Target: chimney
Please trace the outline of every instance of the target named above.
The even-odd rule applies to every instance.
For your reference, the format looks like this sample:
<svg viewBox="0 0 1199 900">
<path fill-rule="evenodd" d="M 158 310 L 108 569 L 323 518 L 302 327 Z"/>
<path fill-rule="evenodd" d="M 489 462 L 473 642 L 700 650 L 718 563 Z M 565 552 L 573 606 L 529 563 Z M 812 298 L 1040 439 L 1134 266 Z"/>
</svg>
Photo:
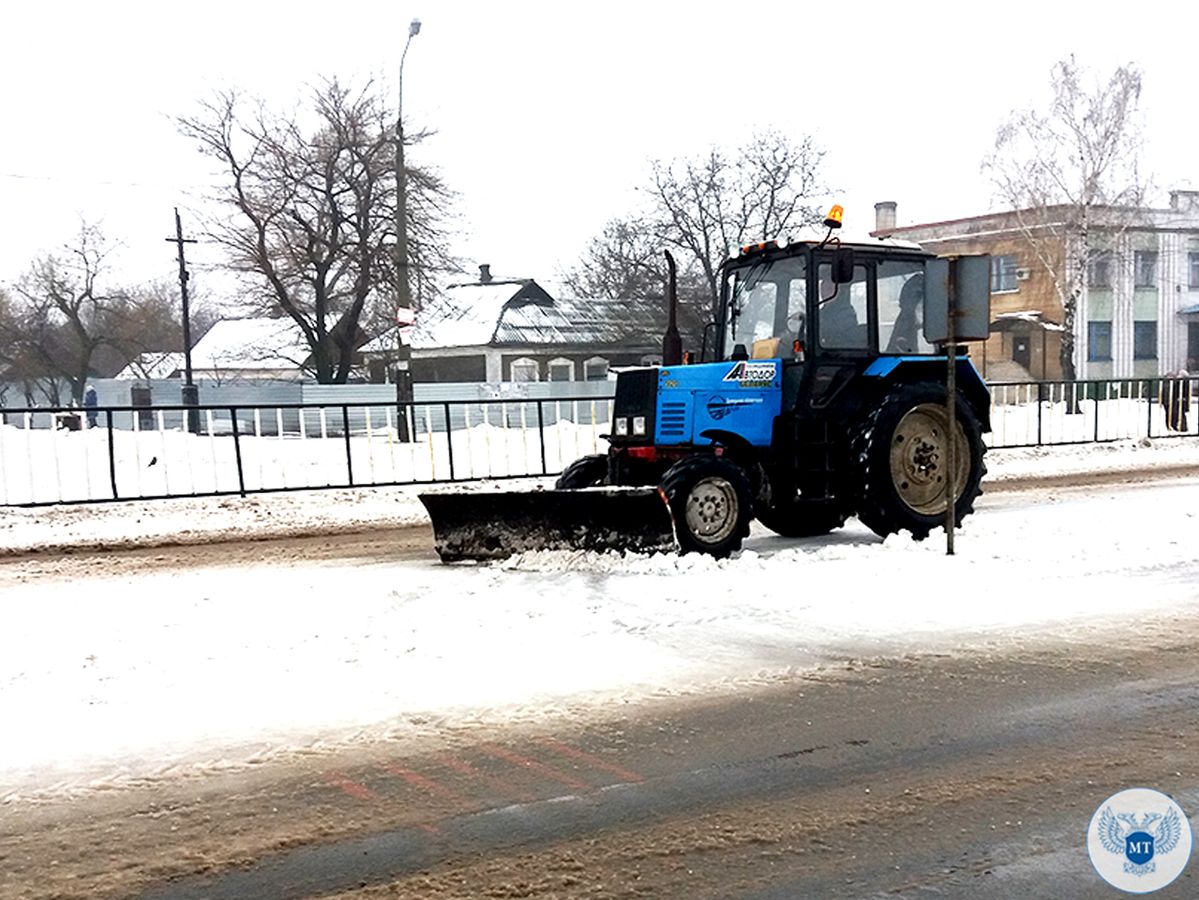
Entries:
<svg viewBox="0 0 1199 900">
<path fill-rule="evenodd" d="M 876 219 L 875 228 L 875 232 L 887 232 L 895 229 L 897 218 L 897 203 L 894 201 L 883 201 L 875 204 Z"/>
<path fill-rule="evenodd" d="M 480 276 L 479 277 L 480 283 L 485 284 L 492 282 L 492 277 L 489 264 L 480 264 L 479 267 Z"/>
</svg>

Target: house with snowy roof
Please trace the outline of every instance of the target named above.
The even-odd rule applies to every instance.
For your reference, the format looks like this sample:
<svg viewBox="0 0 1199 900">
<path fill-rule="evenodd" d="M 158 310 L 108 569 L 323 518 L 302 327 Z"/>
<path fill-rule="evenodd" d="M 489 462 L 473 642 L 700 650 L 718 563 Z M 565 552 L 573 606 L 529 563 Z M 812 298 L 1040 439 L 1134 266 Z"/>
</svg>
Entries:
<svg viewBox="0 0 1199 900">
<path fill-rule="evenodd" d="M 609 368 L 659 362 L 666 315 L 664 301 L 651 302 L 604 298 L 554 298 L 532 278 L 500 278 L 492 276 L 489 265 L 480 265 L 479 279 L 452 285 L 445 292 L 445 313 L 418 316 L 416 324 L 403 332 L 411 351 L 410 371 L 415 382 L 484 382 L 579 381 L 607 380 Z M 368 344 L 363 353 L 380 348 Z"/>
<path fill-rule="evenodd" d="M 132 360 L 119 372 L 114 377 L 120 380 L 162 380 L 180 377 L 185 367 L 184 353 L 169 351 L 143 352 Z"/>
<path fill-rule="evenodd" d="M 192 349 L 192 368 L 194 377 L 218 381 L 241 380 L 269 380 L 302 381 L 312 380 L 311 350 L 304 334 L 291 317 L 258 317 L 221 320 L 212 326 Z M 360 333 L 357 343 L 361 344 L 365 337 Z"/>
</svg>

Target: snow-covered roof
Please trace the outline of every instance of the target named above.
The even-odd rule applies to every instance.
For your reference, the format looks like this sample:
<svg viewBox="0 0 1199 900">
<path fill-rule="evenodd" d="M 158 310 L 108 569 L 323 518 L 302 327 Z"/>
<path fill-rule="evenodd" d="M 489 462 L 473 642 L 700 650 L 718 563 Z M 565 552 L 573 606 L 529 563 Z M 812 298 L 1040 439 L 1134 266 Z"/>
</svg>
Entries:
<svg viewBox="0 0 1199 900">
<path fill-rule="evenodd" d="M 302 332 L 291 318 L 248 318 L 220 320 L 208 331 L 192 350 L 193 370 L 296 370 L 304 364 L 311 352 Z"/>
<path fill-rule="evenodd" d="M 665 325 L 665 308 L 663 302 L 605 298 L 590 299 L 560 298 L 551 305 L 525 305 L 505 308 L 495 334 L 495 343 L 520 344 L 559 344 L 564 345 L 607 344 L 624 341 L 658 343 Z"/>
<path fill-rule="evenodd" d="M 411 346 L 415 349 L 485 345 L 491 342 L 505 305 L 525 292 L 531 283 L 531 279 L 520 279 L 453 285 L 446 289 L 446 304 L 453 312 L 440 316 L 418 315 L 411 336 Z"/>
<path fill-rule="evenodd" d="M 830 245 L 836 242 L 842 245 L 881 247 L 919 251 L 923 250 L 920 244 L 910 241 L 884 235 L 876 235 L 864 230 L 849 228 L 834 230 L 829 241 Z M 828 228 L 809 226 L 796 233 L 779 240 L 780 247 L 800 243 L 822 243 L 828 234 Z"/>
<path fill-rule="evenodd" d="M 1034 325 L 1048 331 L 1062 332 L 1066 329 L 1061 325 L 1044 319 L 1041 311 L 1033 310 L 1020 311 L 998 314 L 991 324 L 993 328 L 1003 329 L 1007 325 L 1023 322 Z"/>
<path fill-rule="evenodd" d="M 141 354 L 113 377 L 118 379 L 134 380 L 169 379 L 185 368 L 184 354 L 180 352 L 150 352 Z"/>
</svg>

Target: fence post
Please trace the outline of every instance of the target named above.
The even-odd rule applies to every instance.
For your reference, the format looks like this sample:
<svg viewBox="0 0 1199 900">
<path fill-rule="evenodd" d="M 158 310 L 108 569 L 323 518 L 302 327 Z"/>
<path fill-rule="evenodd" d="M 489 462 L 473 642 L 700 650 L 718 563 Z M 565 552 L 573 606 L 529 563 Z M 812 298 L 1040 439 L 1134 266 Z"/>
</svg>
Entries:
<svg viewBox="0 0 1199 900">
<path fill-rule="evenodd" d="M 240 436 L 236 411 L 236 407 L 229 407 L 231 421 L 232 433 L 234 441 L 235 456 L 240 496 L 245 497 L 246 494 L 243 465 L 240 442 Z"/>
<path fill-rule="evenodd" d="M 1045 401 L 1046 385 L 1043 381 L 1037 383 L 1037 446 L 1042 446 L 1043 409 L 1043 405 Z"/>
<path fill-rule="evenodd" d="M 1155 381 L 1149 380 L 1149 390 L 1147 398 L 1147 430 L 1146 434 L 1147 438 L 1152 438 L 1152 426 L 1154 407 L 1155 403 L 1154 396 L 1156 392 L 1154 390 Z M 1160 385 L 1157 390 L 1160 391 Z"/>
<path fill-rule="evenodd" d="M 348 405 L 344 404 L 341 406 L 342 412 L 342 418 L 344 441 L 346 453 L 348 480 L 348 486 L 354 487 L 354 478 L 352 464 L 352 448 L 350 436 L 350 430 L 348 414 Z"/>
<path fill-rule="evenodd" d="M 1099 443 L 1099 434 L 1100 404 L 1098 383 L 1094 389 L 1094 401 L 1095 405 L 1094 422 L 1094 434 L 1093 443 Z"/>
<path fill-rule="evenodd" d="M 449 481 L 455 481 L 455 470 L 453 446 L 452 435 L 452 427 L 450 409 L 450 405 L 448 401 L 443 404 L 445 420 L 449 469 Z"/>
<path fill-rule="evenodd" d="M 117 486 L 117 481 L 115 459 L 115 451 L 113 421 L 111 408 L 105 410 L 106 419 L 109 462 L 110 481 L 114 500 L 120 499 Z"/>
<path fill-rule="evenodd" d="M 537 413 L 540 448 L 540 453 L 542 469 L 542 475 L 548 475 L 546 452 L 546 445 L 543 416 L 543 400 L 537 399 Z"/>
</svg>

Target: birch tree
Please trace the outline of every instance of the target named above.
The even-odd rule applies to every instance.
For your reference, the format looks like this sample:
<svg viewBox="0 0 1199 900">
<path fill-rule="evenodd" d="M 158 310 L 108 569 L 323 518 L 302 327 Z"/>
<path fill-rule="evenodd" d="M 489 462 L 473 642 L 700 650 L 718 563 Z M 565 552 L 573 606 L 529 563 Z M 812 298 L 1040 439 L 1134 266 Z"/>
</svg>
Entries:
<svg viewBox="0 0 1199 900">
<path fill-rule="evenodd" d="M 982 163 L 1000 202 L 1014 210 L 1017 226 L 1033 255 L 1050 278 L 1064 314 L 1060 359 L 1064 379 L 1076 379 L 1075 330 L 1079 299 L 1087 292 L 1090 264 L 1096 253 L 1108 251 L 1097 246 L 1097 236 L 1108 247 L 1132 223 L 1136 208 L 1143 206 L 1148 185 L 1142 167 L 1143 146 L 1140 107 L 1142 76 L 1135 64 L 1118 67 L 1104 81 L 1078 65 L 1073 56 L 1056 63 L 1051 72 L 1052 99 L 1046 108 L 1015 111 L 997 131 L 994 149 Z"/>
</svg>

